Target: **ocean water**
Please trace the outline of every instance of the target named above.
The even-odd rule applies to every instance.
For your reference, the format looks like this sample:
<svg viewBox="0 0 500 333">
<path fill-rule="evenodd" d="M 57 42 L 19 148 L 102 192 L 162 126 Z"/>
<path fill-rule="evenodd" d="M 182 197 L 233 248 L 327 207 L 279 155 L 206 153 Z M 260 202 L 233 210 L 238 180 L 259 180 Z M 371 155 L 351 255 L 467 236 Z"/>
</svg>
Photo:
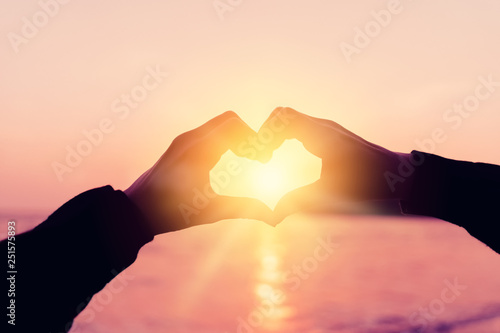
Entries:
<svg viewBox="0 0 500 333">
<path fill-rule="evenodd" d="M 99 293 L 94 296 L 90 304 L 76 319 L 71 333 L 120 332 L 124 333 L 161 332 L 251 333 L 255 332 L 354 333 L 424 332 L 459 333 L 500 333 L 500 256 L 470 236 L 462 228 L 434 219 L 375 216 L 324 216 L 298 215 L 289 218 L 276 228 L 269 227 L 260 222 L 243 220 L 226 221 L 158 236 L 153 241 L 142 248 L 135 263 L 119 275 Z M 18 229 L 27 230 L 43 220 L 43 216 L 18 216 Z"/>
</svg>

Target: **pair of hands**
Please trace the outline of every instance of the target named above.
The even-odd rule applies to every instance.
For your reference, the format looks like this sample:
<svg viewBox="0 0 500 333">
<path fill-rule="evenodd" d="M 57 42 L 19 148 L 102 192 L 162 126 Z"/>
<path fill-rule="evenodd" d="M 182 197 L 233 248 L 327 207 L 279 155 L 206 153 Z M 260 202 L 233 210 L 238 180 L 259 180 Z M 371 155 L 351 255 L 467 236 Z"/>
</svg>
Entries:
<svg viewBox="0 0 500 333">
<path fill-rule="evenodd" d="M 177 137 L 156 164 L 135 181 L 125 192 L 146 216 L 155 234 L 182 229 L 192 226 L 210 223 L 225 219 L 244 218 L 256 219 L 275 225 L 291 214 L 299 211 L 322 210 L 333 210 L 346 203 L 404 198 L 407 185 L 391 189 L 383 175 L 387 172 L 395 172 L 403 159 L 407 159 L 408 155 L 393 152 L 364 140 L 332 121 L 312 117 L 288 108 L 279 107 L 274 110 L 258 132 L 253 131 L 235 112 L 228 111 L 212 119 L 203 125 Z M 282 198 L 273 211 L 257 199 L 219 196 L 210 187 L 209 172 L 217 163 L 222 155 L 230 148 L 236 155 L 266 162 L 271 158 L 274 150 L 280 147 L 284 140 L 294 138 L 302 142 L 307 150 L 322 159 L 322 169 L 320 179 L 313 183 L 290 192 Z M 258 138 L 265 138 L 265 144 L 261 143 L 251 156 L 245 156 L 245 151 L 239 148 L 243 142 L 254 141 Z"/>
</svg>

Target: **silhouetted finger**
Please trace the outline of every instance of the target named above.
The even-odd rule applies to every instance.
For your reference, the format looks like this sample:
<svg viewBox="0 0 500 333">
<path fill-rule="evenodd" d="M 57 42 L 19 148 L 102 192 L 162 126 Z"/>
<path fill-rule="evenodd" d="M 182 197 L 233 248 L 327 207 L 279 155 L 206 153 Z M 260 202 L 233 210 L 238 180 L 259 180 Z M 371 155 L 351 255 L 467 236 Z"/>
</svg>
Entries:
<svg viewBox="0 0 500 333">
<path fill-rule="evenodd" d="M 296 139 L 302 142 L 307 150 L 316 155 L 321 157 L 334 147 L 330 147 L 334 141 L 341 138 L 341 134 L 349 132 L 339 125 L 329 120 L 316 118 L 309 116 L 287 107 L 279 107 L 274 110 L 258 132 L 258 138 L 267 148 L 261 152 L 269 158 L 270 153 L 276 149 L 287 139 Z"/>
<path fill-rule="evenodd" d="M 271 224 L 276 225 L 288 216 L 300 212 L 306 212 L 316 210 L 320 208 L 324 205 L 325 197 L 329 195 L 325 191 L 321 181 L 316 182 L 294 190 L 288 193 L 279 201 L 274 210 Z"/>
<path fill-rule="evenodd" d="M 230 149 L 238 154 L 238 147 L 244 142 L 249 140 L 257 135 L 237 114 L 231 111 L 228 111 L 212 119 L 203 125 L 195 129 L 180 135 L 173 142 L 168 151 L 169 158 L 177 158 L 180 154 L 185 154 L 191 158 L 191 163 L 206 166 L 215 165 L 223 153 Z"/>
<path fill-rule="evenodd" d="M 244 150 L 240 149 L 248 142 L 252 141 L 258 134 L 246 124 L 240 117 L 234 114 L 213 128 L 202 137 L 198 141 L 195 146 L 196 151 L 204 157 L 202 163 L 205 165 L 215 165 L 220 158 L 222 154 L 228 150 L 232 150 L 237 155 L 249 158 L 256 158 L 256 155 L 252 156 L 246 155 Z"/>
<path fill-rule="evenodd" d="M 181 134 L 176 137 L 171 144 L 167 150 L 160 159 L 158 163 L 168 163 L 168 160 L 172 160 L 177 159 L 180 155 L 184 154 L 194 145 L 200 141 L 204 137 L 218 126 L 222 124 L 231 118 L 238 117 L 235 113 L 231 111 L 227 111 L 211 119 L 202 125 L 194 129 Z"/>
<path fill-rule="evenodd" d="M 179 137 L 179 141 L 182 141 L 182 143 L 187 143 L 194 142 L 205 136 L 211 132 L 216 128 L 224 123 L 229 120 L 236 118 L 240 118 L 235 112 L 231 111 L 227 111 L 209 120 L 200 126 L 182 134 Z"/>
</svg>

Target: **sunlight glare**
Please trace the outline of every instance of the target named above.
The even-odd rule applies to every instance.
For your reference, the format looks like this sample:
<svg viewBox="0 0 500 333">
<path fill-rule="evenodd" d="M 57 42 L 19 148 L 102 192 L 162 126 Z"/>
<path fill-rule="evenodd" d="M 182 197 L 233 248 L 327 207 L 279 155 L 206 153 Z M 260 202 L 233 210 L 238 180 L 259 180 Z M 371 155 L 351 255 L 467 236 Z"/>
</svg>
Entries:
<svg viewBox="0 0 500 333">
<path fill-rule="evenodd" d="M 225 152 L 217 164 L 210 172 L 210 178 L 211 186 L 217 194 L 231 196 L 257 198 L 273 209 L 281 198 L 287 193 L 295 189 L 309 184 L 319 179 L 321 172 L 321 159 L 312 154 L 305 149 L 302 143 L 294 139 L 285 141 L 280 148 L 275 151 L 271 160 L 264 164 L 260 162 L 237 156 L 231 151 Z"/>
</svg>

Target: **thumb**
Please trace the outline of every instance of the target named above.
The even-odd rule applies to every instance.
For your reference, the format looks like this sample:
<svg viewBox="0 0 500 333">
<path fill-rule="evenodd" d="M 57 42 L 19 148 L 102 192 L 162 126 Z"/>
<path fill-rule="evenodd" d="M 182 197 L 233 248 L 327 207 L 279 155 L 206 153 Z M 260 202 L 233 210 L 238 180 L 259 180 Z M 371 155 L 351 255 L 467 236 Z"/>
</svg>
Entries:
<svg viewBox="0 0 500 333">
<path fill-rule="evenodd" d="M 328 195 L 324 189 L 322 184 L 319 180 L 313 183 L 294 190 L 288 193 L 282 198 L 280 200 L 276 206 L 273 215 L 272 224 L 276 225 L 280 223 L 288 216 L 298 212 L 305 212 L 319 209 L 325 205 L 324 198 Z"/>
</svg>

